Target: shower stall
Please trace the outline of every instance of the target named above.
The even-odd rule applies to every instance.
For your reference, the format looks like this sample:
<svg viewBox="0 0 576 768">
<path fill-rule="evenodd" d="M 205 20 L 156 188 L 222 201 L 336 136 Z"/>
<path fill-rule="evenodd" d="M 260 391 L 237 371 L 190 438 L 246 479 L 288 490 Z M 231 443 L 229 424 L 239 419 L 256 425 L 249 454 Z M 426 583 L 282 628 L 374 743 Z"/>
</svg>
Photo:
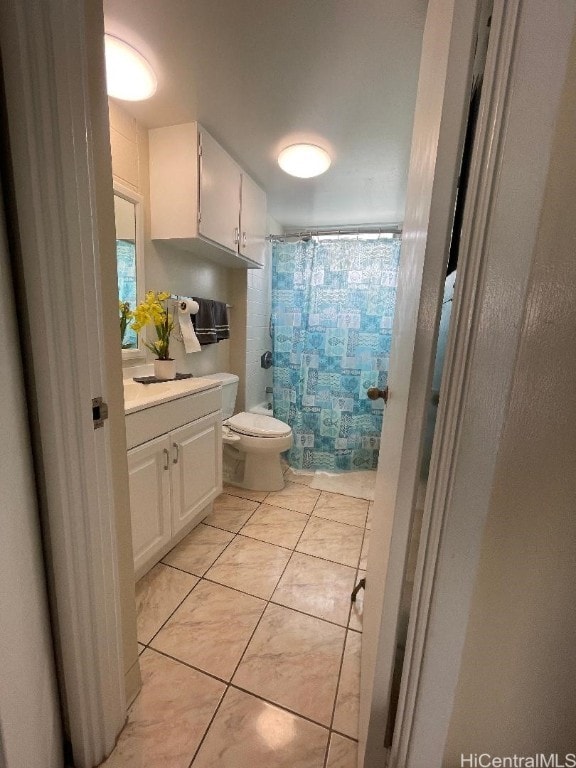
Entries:
<svg viewBox="0 0 576 768">
<path fill-rule="evenodd" d="M 383 402 L 369 400 L 365 391 L 373 386 L 383 389 L 387 381 L 401 237 L 397 233 L 365 232 L 341 236 L 319 236 L 300 238 L 293 243 L 281 238 L 274 243 L 272 250 L 272 300 L 274 367 L 273 374 L 273 393 L 274 415 L 292 426 L 295 443 L 287 455 L 288 464 L 295 470 L 323 470 L 332 472 L 376 469 L 383 415 Z"/>
</svg>

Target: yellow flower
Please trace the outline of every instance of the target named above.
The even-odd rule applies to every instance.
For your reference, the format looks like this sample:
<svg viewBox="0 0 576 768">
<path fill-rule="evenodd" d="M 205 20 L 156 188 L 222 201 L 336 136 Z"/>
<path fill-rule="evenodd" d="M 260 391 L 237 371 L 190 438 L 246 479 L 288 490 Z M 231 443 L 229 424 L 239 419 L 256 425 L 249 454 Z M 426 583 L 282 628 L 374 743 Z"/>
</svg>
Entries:
<svg viewBox="0 0 576 768">
<path fill-rule="evenodd" d="M 167 308 L 162 302 L 166 302 L 171 295 L 167 292 L 160 292 L 148 291 L 143 302 L 136 307 L 133 313 L 133 322 L 131 327 L 137 332 L 147 325 L 154 325 L 158 340 L 152 343 L 145 342 L 146 347 L 161 359 L 167 359 L 169 355 L 169 348 L 170 336 L 174 326 L 174 322 Z"/>
</svg>

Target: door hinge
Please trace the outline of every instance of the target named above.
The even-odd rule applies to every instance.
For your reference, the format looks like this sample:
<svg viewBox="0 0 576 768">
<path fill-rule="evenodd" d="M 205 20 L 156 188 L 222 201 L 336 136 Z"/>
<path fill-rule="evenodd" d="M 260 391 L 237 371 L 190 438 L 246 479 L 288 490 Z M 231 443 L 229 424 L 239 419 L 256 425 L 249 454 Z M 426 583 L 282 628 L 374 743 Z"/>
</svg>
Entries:
<svg viewBox="0 0 576 768">
<path fill-rule="evenodd" d="M 104 425 L 104 421 L 108 419 L 109 412 L 107 403 L 104 402 L 102 397 L 92 398 L 92 414 L 94 429 L 98 429 Z"/>
<path fill-rule="evenodd" d="M 198 222 L 200 225 L 202 218 L 201 212 L 199 209 L 198 214 Z"/>
</svg>

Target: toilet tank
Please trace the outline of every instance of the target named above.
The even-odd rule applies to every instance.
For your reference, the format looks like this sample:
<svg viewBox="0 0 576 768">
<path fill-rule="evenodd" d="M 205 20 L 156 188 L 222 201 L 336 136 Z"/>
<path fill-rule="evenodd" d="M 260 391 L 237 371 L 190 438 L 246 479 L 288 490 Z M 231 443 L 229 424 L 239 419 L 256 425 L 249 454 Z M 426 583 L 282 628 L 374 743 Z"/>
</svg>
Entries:
<svg viewBox="0 0 576 768">
<path fill-rule="evenodd" d="M 238 375 L 224 372 L 202 375 L 202 378 L 218 380 L 222 386 L 222 406 L 223 420 L 230 418 L 234 415 L 234 411 L 239 379 Z"/>
</svg>

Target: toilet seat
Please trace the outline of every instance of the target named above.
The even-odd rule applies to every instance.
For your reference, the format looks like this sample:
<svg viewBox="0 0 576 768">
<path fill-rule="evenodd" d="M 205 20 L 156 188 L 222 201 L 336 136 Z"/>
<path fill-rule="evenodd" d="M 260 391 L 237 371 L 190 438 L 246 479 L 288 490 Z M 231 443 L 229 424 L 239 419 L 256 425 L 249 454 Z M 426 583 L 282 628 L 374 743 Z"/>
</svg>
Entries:
<svg viewBox="0 0 576 768">
<path fill-rule="evenodd" d="M 266 438 L 274 438 L 285 437 L 291 434 L 291 429 L 289 425 L 273 417 L 264 415 L 243 412 L 233 416 L 223 423 L 227 426 L 234 432 L 248 436 Z"/>
</svg>

